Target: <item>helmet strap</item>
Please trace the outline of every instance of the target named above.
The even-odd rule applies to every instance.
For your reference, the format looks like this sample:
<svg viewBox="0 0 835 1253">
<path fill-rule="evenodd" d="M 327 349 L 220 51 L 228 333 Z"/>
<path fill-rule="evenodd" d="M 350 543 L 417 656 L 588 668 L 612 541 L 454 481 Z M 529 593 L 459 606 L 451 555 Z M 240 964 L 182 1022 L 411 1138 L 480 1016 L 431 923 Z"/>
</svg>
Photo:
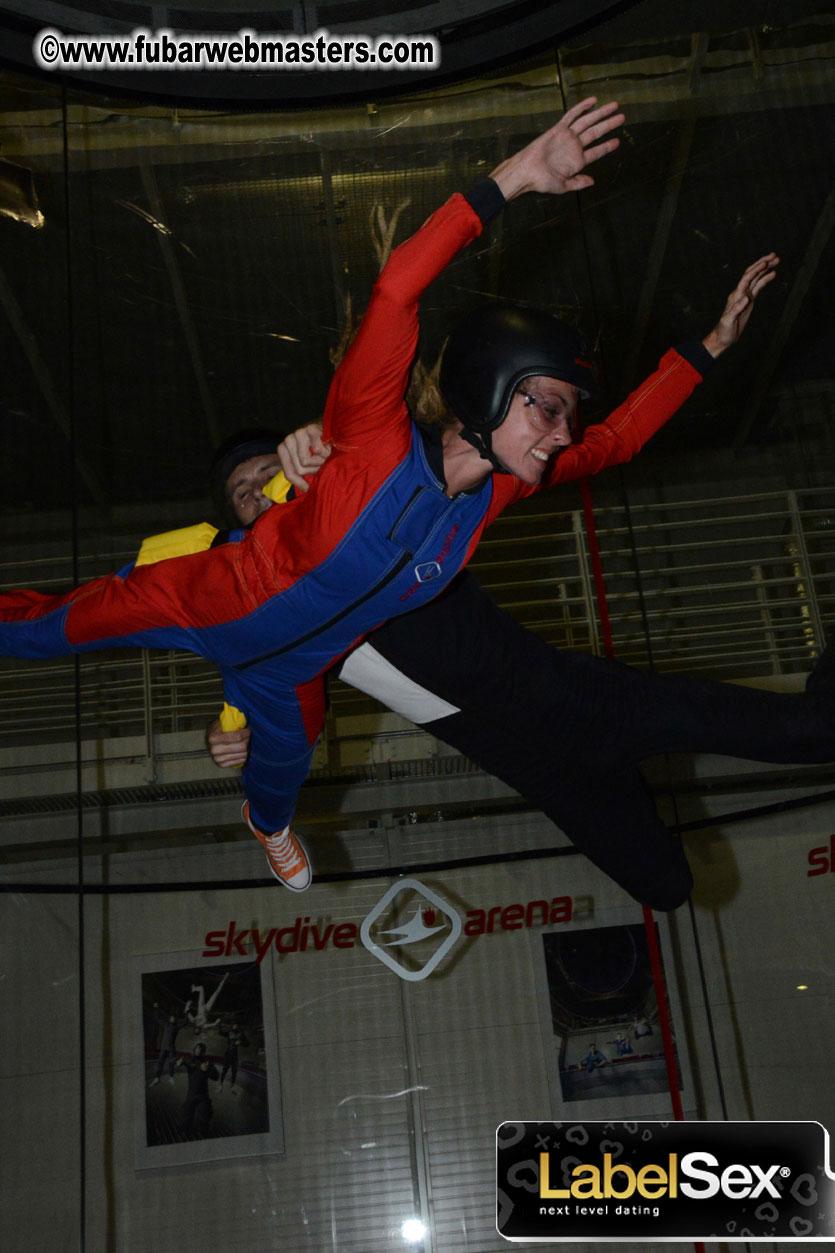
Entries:
<svg viewBox="0 0 835 1253">
<path fill-rule="evenodd" d="M 472 445 L 483 459 L 487 460 L 495 472 L 502 474 L 511 473 L 499 461 L 492 448 L 492 431 L 487 431 L 482 434 L 472 431 L 465 426 L 459 431 L 460 437 Z"/>
</svg>

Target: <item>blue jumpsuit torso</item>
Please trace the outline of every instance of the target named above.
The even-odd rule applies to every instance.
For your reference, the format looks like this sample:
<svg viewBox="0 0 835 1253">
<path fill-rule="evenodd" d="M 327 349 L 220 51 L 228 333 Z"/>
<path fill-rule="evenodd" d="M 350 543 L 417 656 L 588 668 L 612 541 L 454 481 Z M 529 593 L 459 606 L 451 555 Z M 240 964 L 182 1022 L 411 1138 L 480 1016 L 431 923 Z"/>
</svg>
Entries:
<svg viewBox="0 0 835 1253">
<path fill-rule="evenodd" d="M 490 478 L 477 490 L 450 498 L 429 465 L 423 441 L 416 431 L 407 454 L 374 495 L 327 558 L 287 589 L 271 597 L 247 615 L 219 625 L 199 627 L 165 627 L 139 632 L 128 641 L 147 647 L 184 647 L 213 660 L 222 668 L 227 699 L 234 704 L 244 675 L 254 679 L 257 673 L 292 687 L 314 678 L 379 623 L 418 607 L 438 595 L 464 565 L 473 536 L 486 515 L 493 491 Z"/>
</svg>

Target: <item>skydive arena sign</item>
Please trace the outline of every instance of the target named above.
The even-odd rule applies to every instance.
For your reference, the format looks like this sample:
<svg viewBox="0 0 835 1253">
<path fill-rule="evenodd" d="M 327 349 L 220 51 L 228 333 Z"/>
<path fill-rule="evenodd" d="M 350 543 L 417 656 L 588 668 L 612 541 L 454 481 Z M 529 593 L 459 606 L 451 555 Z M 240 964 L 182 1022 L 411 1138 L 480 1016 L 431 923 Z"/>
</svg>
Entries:
<svg viewBox="0 0 835 1253">
<path fill-rule="evenodd" d="M 835 1177 L 829 1171 L 829 1135 L 819 1123 L 526 1122 L 501 1124 L 497 1132 L 497 1230 L 506 1240 L 517 1242 L 596 1241 L 600 1242 L 701 1241 L 832 1241 L 835 1236 Z"/>
</svg>

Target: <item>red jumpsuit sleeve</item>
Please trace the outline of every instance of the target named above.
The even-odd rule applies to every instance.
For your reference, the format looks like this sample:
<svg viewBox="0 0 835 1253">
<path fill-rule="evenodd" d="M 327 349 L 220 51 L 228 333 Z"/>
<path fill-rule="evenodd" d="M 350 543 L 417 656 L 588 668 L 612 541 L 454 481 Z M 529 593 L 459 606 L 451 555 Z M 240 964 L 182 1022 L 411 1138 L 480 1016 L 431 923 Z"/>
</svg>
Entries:
<svg viewBox="0 0 835 1253">
<path fill-rule="evenodd" d="M 456 193 L 410 238 L 394 251 L 373 288 L 371 300 L 356 336 L 335 375 L 328 394 L 323 421 L 323 439 L 345 449 L 357 445 L 386 429 L 395 421 L 408 421 L 404 397 L 417 344 L 418 330 L 418 303 L 424 290 L 464 246 L 481 233 L 482 221 L 463 196 Z"/>
<path fill-rule="evenodd" d="M 548 486 L 597 473 L 606 467 L 629 461 L 643 446 L 676 412 L 691 394 L 702 378 L 697 369 L 674 349 L 670 349 L 663 356 L 656 371 L 645 380 L 604 422 L 587 427 L 579 441 L 566 449 L 554 462 L 546 479 L 540 486 Z"/>
</svg>

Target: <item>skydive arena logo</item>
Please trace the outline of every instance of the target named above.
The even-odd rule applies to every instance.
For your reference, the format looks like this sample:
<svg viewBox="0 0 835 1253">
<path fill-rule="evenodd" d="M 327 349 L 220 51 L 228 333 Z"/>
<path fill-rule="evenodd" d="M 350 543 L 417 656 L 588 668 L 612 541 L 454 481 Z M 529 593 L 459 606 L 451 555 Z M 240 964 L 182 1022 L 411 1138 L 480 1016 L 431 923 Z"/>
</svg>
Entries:
<svg viewBox="0 0 835 1253">
<path fill-rule="evenodd" d="M 568 923 L 573 918 L 574 900 L 569 896 L 468 908 L 463 918 L 440 897 L 415 879 L 403 879 L 390 889 L 364 921 L 361 939 L 366 948 L 403 978 L 420 979 L 431 973 L 462 932 L 469 938 Z M 206 958 L 253 955 L 259 964 L 274 950 L 281 958 L 294 953 L 323 952 L 330 949 L 354 949 L 361 932 L 355 922 L 303 915 L 285 927 L 241 927 L 233 919 L 222 928 L 205 933 L 202 956 Z"/>
<path fill-rule="evenodd" d="M 360 931 L 361 942 L 370 952 L 405 981 L 419 981 L 428 977 L 458 940 L 462 929 L 461 917 L 439 895 L 415 879 L 405 878 L 392 885 L 363 921 Z"/>
<path fill-rule="evenodd" d="M 835 1177 L 829 1171 L 829 1135 L 819 1123 L 741 1123 L 571 1122 L 567 1123 L 505 1123 L 497 1131 L 498 1232 L 513 1242 L 594 1241 L 598 1242 L 707 1241 L 831 1241 L 835 1235 Z"/>
</svg>

